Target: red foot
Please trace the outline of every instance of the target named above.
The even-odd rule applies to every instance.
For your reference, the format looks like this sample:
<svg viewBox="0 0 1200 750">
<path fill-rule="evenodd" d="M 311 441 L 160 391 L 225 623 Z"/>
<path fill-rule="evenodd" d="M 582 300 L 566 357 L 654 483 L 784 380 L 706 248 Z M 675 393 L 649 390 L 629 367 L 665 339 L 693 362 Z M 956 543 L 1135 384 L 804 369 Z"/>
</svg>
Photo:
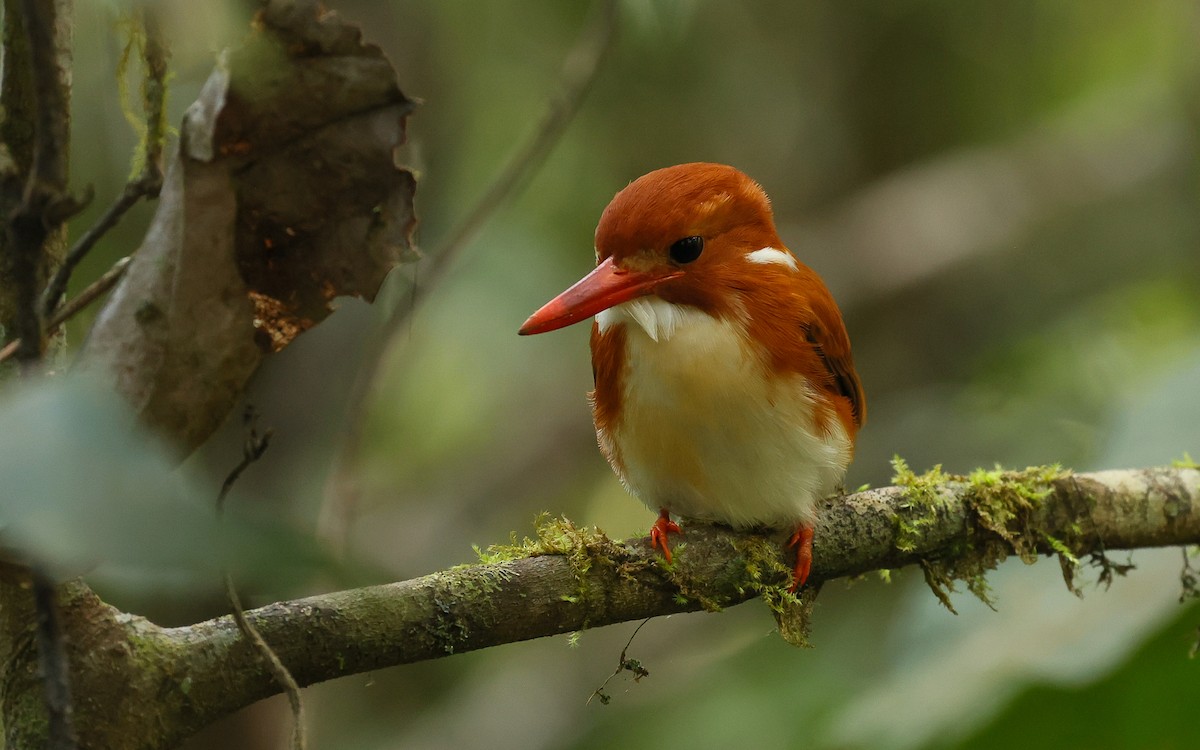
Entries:
<svg viewBox="0 0 1200 750">
<path fill-rule="evenodd" d="M 651 541 L 652 547 L 661 550 L 667 563 L 671 563 L 672 557 L 668 542 L 670 533 L 683 533 L 681 528 L 678 524 L 671 520 L 668 510 L 664 508 L 660 510 L 660 515 L 650 530 Z"/>
<path fill-rule="evenodd" d="M 789 541 L 788 547 L 797 547 L 797 555 L 793 575 L 793 581 L 789 591 L 794 593 L 798 588 L 804 585 L 810 573 L 812 561 L 812 546 L 814 531 L 812 526 L 801 524 Z"/>
</svg>

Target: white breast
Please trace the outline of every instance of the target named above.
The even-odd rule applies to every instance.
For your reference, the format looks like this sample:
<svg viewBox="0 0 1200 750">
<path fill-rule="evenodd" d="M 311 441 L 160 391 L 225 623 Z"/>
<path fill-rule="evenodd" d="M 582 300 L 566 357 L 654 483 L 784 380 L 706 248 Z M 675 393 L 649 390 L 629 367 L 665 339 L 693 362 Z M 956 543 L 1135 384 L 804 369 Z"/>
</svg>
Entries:
<svg viewBox="0 0 1200 750">
<path fill-rule="evenodd" d="M 681 516 L 721 522 L 740 527 L 762 525 L 783 526 L 814 519 L 816 502 L 837 488 L 851 459 L 851 443 L 837 419 L 829 419 L 827 432 L 814 427 L 812 389 L 803 377 L 765 377 L 764 363 L 738 321 L 716 319 L 695 308 L 670 304 L 656 297 L 645 297 L 607 310 L 596 317 L 601 330 L 620 324 L 626 325 L 627 365 L 620 420 L 612 435 L 599 435 L 606 453 L 621 456 L 615 466 L 628 489 L 655 510 L 663 507 Z"/>
</svg>

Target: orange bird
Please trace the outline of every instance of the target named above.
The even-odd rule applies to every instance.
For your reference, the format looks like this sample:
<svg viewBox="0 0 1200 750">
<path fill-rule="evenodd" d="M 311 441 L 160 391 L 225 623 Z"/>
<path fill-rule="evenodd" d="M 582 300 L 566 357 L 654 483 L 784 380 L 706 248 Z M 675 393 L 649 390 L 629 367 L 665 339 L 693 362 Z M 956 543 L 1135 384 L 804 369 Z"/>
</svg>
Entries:
<svg viewBox="0 0 1200 750">
<path fill-rule="evenodd" d="M 624 486 L 660 515 L 651 530 L 652 543 L 670 563 L 669 533 L 683 533 L 671 516 L 721 523 L 737 528 L 784 527 L 796 529 L 789 545 L 797 549 L 792 591 L 804 584 L 810 571 L 817 502 L 838 489 L 853 455 L 856 433 L 866 416 L 866 404 L 840 311 L 819 275 L 792 256 L 777 234 L 768 197 L 759 185 L 732 166 L 692 163 L 660 169 L 637 179 L 616 195 L 601 216 L 595 235 L 596 269 L 534 313 L 519 330 L 524 335 L 548 332 L 593 316 L 591 347 L 595 388 L 590 397 L 599 446 Z"/>
</svg>

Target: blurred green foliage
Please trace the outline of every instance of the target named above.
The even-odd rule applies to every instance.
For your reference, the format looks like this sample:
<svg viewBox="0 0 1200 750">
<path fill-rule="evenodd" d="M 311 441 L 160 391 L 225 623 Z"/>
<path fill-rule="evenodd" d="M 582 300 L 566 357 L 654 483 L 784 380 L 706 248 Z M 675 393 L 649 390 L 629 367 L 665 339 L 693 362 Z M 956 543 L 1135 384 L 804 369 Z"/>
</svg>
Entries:
<svg viewBox="0 0 1200 750">
<path fill-rule="evenodd" d="M 514 333 L 526 315 L 589 269 L 594 222 L 612 194 L 646 170 L 687 160 L 731 162 L 760 181 L 772 197 L 781 234 L 798 256 L 826 277 L 845 314 L 871 409 L 848 485 L 887 483 L 890 456 L 902 453 L 916 469 L 1059 463 L 1081 470 L 1167 462 L 1187 451 L 1200 456 L 1200 126 L 1200 9 L 1181 0 L 964 3 L 951 0 L 704 2 L 700 0 L 626 0 L 617 47 L 591 95 L 545 166 L 490 222 L 393 345 L 349 485 L 329 475 L 344 428 L 343 406 L 377 310 L 351 302 L 264 369 L 252 398 L 278 437 L 230 498 L 293 527 L 313 530 L 319 517 L 341 519 L 323 530 L 353 553 L 403 578 L 471 559 L 471 548 L 528 532 L 535 514 L 545 509 L 620 535 L 644 533 L 653 516 L 623 492 L 596 451 L 583 393 L 591 386 L 584 326 L 522 341 Z M 574 649 L 563 638 L 514 645 L 308 689 L 318 748 L 632 748 L 670 745 L 781 747 L 1195 747 L 1200 729 L 1185 718 L 1200 694 L 1187 636 L 1200 613 L 1177 608 L 1178 552 L 1135 554 L 1138 571 L 1080 602 L 1062 586 L 1056 564 L 1008 562 L 991 579 L 999 613 L 957 598 L 958 618 L 945 613 L 912 572 L 822 592 L 811 652 L 783 645 L 762 606 L 650 622 L 630 647 L 652 676 L 609 686 L 611 705 L 584 702 L 611 671 L 634 624 L 584 634 Z M 394 60 L 405 92 L 426 102 L 410 119 L 410 145 L 398 158 L 419 170 L 420 243 L 433 252 L 541 113 L 591 4 L 526 0 L 330 0 Z M 101 197 L 76 231 L 120 188 L 136 138 L 121 117 L 113 75 L 122 46 L 119 2 L 78 2 L 74 183 L 93 183 Z M 160 0 L 173 53 L 172 122 L 197 92 L 218 50 L 242 37 L 249 5 Z M 76 288 L 136 245 L 149 209 L 142 209 L 111 235 L 76 276 Z M 168 621 L 198 616 L 191 597 L 157 588 L 119 601 Z M 190 468 L 216 485 L 240 455 L 240 428 L 234 424 Z M 405 305 L 421 265 L 395 273 L 384 299 Z"/>
<path fill-rule="evenodd" d="M 119 397 L 77 374 L 32 384 L 22 383 L 6 389 L 0 404 L 0 535 L 5 555 L 39 565 L 61 579 L 90 574 L 149 591 L 168 589 L 178 594 L 207 590 L 229 570 L 246 585 L 270 589 L 289 588 L 323 574 L 349 587 L 364 576 L 337 562 L 310 537 L 241 507 L 220 518 L 216 517 L 216 495 L 176 470 L 176 462 L 148 435 L 142 432 Z"/>
<path fill-rule="evenodd" d="M 1196 734 L 1195 720 L 1186 706 L 1193 700 L 1196 688 L 1196 663 L 1180 657 L 1189 640 L 1200 637 L 1196 624 L 1200 621 L 1200 607 L 1193 605 L 1184 609 L 1153 637 L 1145 641 L 1118 666 L 1102 678 L 1083 684 L 1034 684 L 1008 706 L 969 737 L 950 746 L 979 750 L 1019 746 L 1028 748 L 1117 747 L 1187 748 L 1194 746 Z"/>
</svg>

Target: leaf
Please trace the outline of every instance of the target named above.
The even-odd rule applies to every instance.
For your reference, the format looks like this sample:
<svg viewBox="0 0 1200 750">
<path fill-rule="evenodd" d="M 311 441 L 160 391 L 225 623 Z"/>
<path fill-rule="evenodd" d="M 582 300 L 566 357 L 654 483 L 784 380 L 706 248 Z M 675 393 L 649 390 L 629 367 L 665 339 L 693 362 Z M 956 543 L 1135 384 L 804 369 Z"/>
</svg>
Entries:
<svg viewBox="0 0 1200 750">
<path fill-rule="evenodd" d="M 337 563 L 310 538 L 264 519 L 232 515 L 219 522 L 215 514 L 215 490 L 195 487 L 173 469 L 174 459 L 140 428 L 126 404 L 94 383 L 75 375 L 62 379 L 9 389 L 0 403 L 0 547 L 5 558 L 45 565 L 62 580 L 100 567 L 153 584 L 210 587 L 221 580 L 222 571 L 231 567 L 241 582 L 278 585 L 328 572 L 345 582 L 361 575 Z"/>
<path fill-rule="evenodd" d="M 122 282 L 100 314 L 82 353 L 83 364 L 104 376 L 133 404 L 141 420 L 189 453 L 222 423 L 264 356 L 278 351 L 329 314 L 335 296 L 354 295 L 372 301 L 385 275 L 399 263 L 412 258 L 414 176 L 394 164 L 394 150 L 405 141 L 405 118 L 414 106 L 397 87 L 394 70 L 376 46 L 362 44 L 359 31 L 309 0 L 270 2 L 259 14 L 249 41 L 224 57 L 185 116 L 151 227 Z"/>
</svg>

